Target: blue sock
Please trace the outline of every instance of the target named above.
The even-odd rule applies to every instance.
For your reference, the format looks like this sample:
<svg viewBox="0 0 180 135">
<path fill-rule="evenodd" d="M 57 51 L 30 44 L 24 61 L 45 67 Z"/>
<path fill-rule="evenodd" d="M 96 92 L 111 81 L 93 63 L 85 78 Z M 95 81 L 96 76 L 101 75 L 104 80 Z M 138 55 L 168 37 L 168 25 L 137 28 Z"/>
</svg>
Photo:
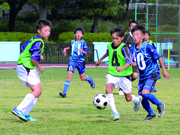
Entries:
<svg viewBox="0 0 180 135">
<path fill-rule="evenodd" d="M 162 104 L 153 94 L 149 93 L 148 94 L 144 94 L 142 95 L 144 99 L 146 99 L 150 101 L 152 103 L 158 106 L 162 105 Z"/>
<path fill-rule="evenodd" d="M 91 80 L 91 78 L 86 75 L 85 74 L 86 80 L 84 80 L 90 82 Z"/>
<path fill-rule="evenodd" d="M 155 114 L 152 109 L 148 100 L 146 99 L 142 99 L 142 105 L 144 109 L 149 113 L 147 114 Z"/>
<path fill-rule="evenodd" d="M 63 94 L 65 94 L 65 96 L 70 85 L 70 81 L 66 80 L 64 85 L 64 89 Z"/>
</svg>

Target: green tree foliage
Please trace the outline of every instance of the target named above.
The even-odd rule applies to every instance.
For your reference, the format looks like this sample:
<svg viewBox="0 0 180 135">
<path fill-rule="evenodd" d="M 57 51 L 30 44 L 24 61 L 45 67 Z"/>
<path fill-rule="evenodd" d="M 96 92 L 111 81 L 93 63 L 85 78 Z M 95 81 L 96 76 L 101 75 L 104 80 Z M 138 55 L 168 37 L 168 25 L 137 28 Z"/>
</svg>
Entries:
<svg viewBox="0 0 180 135">
<path fill-rule="evenodd" d="M 85 2 L 84 0 L 76 0 L 75 3 L 76 7 L 77 5 L 77 10 L 76 10 L 79 14 L 83 14 L 82 13 L 86 15 L 87 16 L 92 16 L 94 17 L 95 33 L 98 33 L 98 18 L 99 20 L 102 16 L 106 16 L 109 15 L 113 16 L 117 15 L 118 11 L 119 10 L 124 8 L 124 6 L 123 6 L 116 0 L 89 0 Z"/>
</svg>

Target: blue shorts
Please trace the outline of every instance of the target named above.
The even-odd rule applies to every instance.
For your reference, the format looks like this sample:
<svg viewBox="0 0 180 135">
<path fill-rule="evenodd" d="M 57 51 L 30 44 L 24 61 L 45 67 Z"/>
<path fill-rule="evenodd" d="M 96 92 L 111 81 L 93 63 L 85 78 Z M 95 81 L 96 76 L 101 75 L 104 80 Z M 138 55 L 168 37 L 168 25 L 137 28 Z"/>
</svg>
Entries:
<svg viewBox="0 0 180 135">
<path fill-rule="evenodd" d="M 85 71 L 85 63 L 83 62 L 69 61 L 68 67 L 67 71 L 72 71 L 74 74 L 76 67 L 77 69 L 79 73 L 79 74 L 83 74 Z"/>
<path fill-rule="evenodd" d="M 138 94 L 141 95 L 143 90 L 147 90 L 151 92 L 149 93 L 154 92 L 156 92 L 155 85 L 157 80 L 149 79 L 145 79 L 147 80 L 139 80 L 138 89 Z"/>
</svg>

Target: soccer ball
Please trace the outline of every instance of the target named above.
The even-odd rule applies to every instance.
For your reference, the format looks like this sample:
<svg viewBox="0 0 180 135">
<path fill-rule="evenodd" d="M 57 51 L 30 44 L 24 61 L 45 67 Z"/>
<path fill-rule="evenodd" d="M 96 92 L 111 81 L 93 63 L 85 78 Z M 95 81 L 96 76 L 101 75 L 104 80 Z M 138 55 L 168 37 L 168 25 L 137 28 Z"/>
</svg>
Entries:
<svg viewBox="0 0 180 135">
<path fill-rule="evenodd" d="M 108 105 L 108 97 L 104 94 L 97 94 L 94 98 L 93 102 L 94 106 L 98 109 L 105 109 Z"/>
</svg>

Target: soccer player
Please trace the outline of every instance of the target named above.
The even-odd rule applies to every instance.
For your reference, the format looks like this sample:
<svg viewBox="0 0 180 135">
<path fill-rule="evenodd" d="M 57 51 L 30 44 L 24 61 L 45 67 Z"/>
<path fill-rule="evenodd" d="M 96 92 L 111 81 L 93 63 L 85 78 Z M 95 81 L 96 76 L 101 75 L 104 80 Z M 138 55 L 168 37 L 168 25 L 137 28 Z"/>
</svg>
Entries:
<svg viewBox="0 0 180 135">
<path fill-rule="evenodd" d="M 73 74 L 73 72 L 74 74 L 76 67 L 78 71 L 81 79 L 83 81 L 88 81 L 92 88 L 95 88 L 95 84 L 92 79 L 92 78 L 84 74 L 85 72 L 85 54 L 86 56 L 89 52 L 88 47 L 85 41 L 80 39 L 82 38 L 84 33 L 84 29 L 81 27 L 77 27 L 74 31 L 75 40 L 74 38 L 71 42 L 71 43 L 70 47 L 68 47 L 64 48 L 63 53 L 66 57 L 66 50 L 71 50 L 70 57 L 69 57 L 68 74 L 67 78 L 65 82 L 64 89 L 64 91 L 59 93 L 60 96 L 64 98 L 66 97 L 68 88 L 69 88 L 71 79 Z"/>
<path fill-rule="evenodd" d="M 131 31 L 134 26 L 138 25 L 138 22 L 134 20 L 132 20 L 129 22 L 129 26 L 130 32 L 124 35 L 124 38 L 122 42 L 124 42 L 129 48 L 131 51 L 131 46 L 135 44 L 134 40 L 133 42 L 133 37 Z M 136 66 L 132 66 L 133 70 L 133 72 L 132 81 L 136 80 L 138 77 L 138 70 Z M 123 93 L 123 89 L 121 88 L 119 88 L 118 94 L 121 95 L 125 94 Z"/>
<path fill-rule="evenodd" d="M 134 102 L 134 111 L 138 111 L 140 108 L 140 106 L 142 98 L 141 96 L 136 97 L 135 95 L 131 95 L 132 82 L 131 81 L 132 76 L 133 72 L 131 64 L 132 64 L 132 57 L 133 57 L 131 52 L 125 43 L 122 42 L 122 41 L 124 37 L 124 28 L 120 26 L 115 26 L 110 32 L 110 33 L 112 37 L 112 43 L 108 44 L 108 48 L 106 53 L 94 64 L 97 66 L 99 66 L 101 62 L 105 57 L 109 56 L 109 68 L 108 73 L 106 76 L 106 93 L 108 98 L 108 102 L 113 113 L 113 120 L 115 121 L 119 119 L 121 117 L 120 116 L 115 106 L 115 102 L 112 91 L 114 90 L 112 89 L 119 87 L 123 88 L 125 97 L 127 102 Z"/>
<path fill-rule="evenodd" d="M 160 79 L 160 70 L 157 63 L 157 60 L 159 60 L 159 62 L 162 68 L 163 76 L 169 79 L 170 78 L 169 74 L 166 70 L 161 56 L 156 50 L 153 46 L 146 42 L 143 42 L 144 35 L 146 30 L 144 27 L 145 26 L 137 25 L 130 31 L 133 33 L 133 37 L 134 41 L 136 44 L 131 47 L 131 50 L 133 54 L 135 63 L 133 63 L 135 66 L 136 64 L 139 70 L 139 75 L 138 94 L 141 95 L 143 97 L 142 101 L 142 105 L 143 107 L 148 113 L 147 117 L 144 120 L 144 121 L 154 119 L 156 116 L 150 105 L 149 101 L 157 106 L 158 112 L 158 117 L 162 117 L 164 113 L 165 108 L 165 104 L 164 103 L 159 101 L 159 100 L 151 93 L 156 92 L 155 86 L 157 79 Z"/>
<path fill-rule="evenodd" d="M 50 35 L 50 32 L 51 22 L 50 22 L 46 20 L 38 20 L 36 26 L 38 35 L 37 35 L 29 40 L 23 44 L 22 49 L 23 51 L 18 59 L 17 66 L 17 74 L 23 83 L 25 87 L 29 87 L 32 91 L 26 95 L 23 101 L 16 107 L 12 110 L 12 113 L 17 116 L 22 120 L 26 122 L 29 121 L 37 121 L 37 119 L 33 119 L 29 114 L 30 112 L 33 108 L 36 103 L 42 92 L 42 90 L 40 82 L 40 78 L 38 72 L 37 72 L 35 67 L 37 67 L 40 72 L 42 73 L 44 72 L 44 68 L 39 65 L 38 61 L 39 61 L 43 60 L 43 56 L 41 54 L 43 53 L 44 49 L 44 40 L 48 39 Z"/>
<path fill-rule="evenodd" d="M 150 31 L 146 30 L 144 37 L 144 40 L 151 45 L 156 49 L 155 45 L 152 40 L 148 39 L 150 38 Z"/>
</svg>

